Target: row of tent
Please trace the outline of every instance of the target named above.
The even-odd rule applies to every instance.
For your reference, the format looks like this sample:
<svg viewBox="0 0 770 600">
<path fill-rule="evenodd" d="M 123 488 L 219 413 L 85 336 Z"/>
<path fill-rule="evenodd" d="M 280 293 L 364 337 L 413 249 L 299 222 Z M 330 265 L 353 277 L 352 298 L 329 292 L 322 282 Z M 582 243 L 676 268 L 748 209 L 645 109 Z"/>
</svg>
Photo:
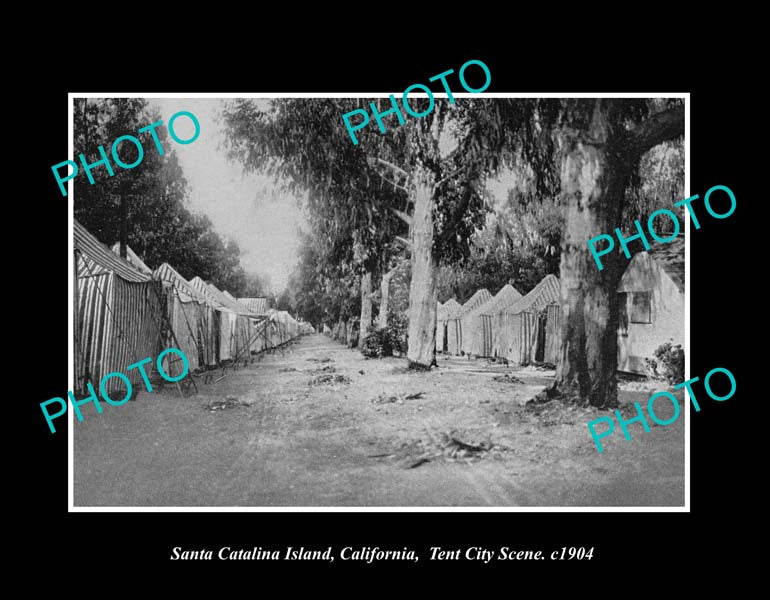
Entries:
<svg viewBox="0 0 770 600">
<path fill-rule="evenodd" d="M 288 312 L 269 309 L 265 298 L 237 298 L 198 277 L 187 280 L 166 262 L 153 271 L 128 247 L 126 260 L 119 256 L 117 243 L 112 250 L 102 244 L 76 220 L 74 226 L 75 275 L 77 284 L 74 288 L 75 332 L 75 390 L 82 392 L 90 381 L 95 387 L 104 376 L 113 372 L 125 373 L 134 385 L 142 385 L 140 369 L 127 370 L 128 366 L 149 357 L 156 357 L 164 348 L 177 347 L 186 354 L 191 372 L 245 360 L 255 353 L 279 347 L 301 335 L 314 332 L 311 325 L 295 320 Z M 170 360 L 163 370 L 173 376 L 182 372 L 183 363 Z M 123 386 L 118 377 L 105 382 L 108 393 Z"/>
<path fill-rule="evenodd" d="M 560 283 L 556 276 L 549 274 L 524 296 L 508 283 L 493 297 L 486 288 L 479 290 L 463 305 L 452 299 L 437 305 L 437 320 L 436 347 L 437 351 L 455 355 L 465 355 L 504 358 L 519 364 L 528 364 L 536 362 L 547 362 L 555 364 L 559 347 Z"/>
</svg>

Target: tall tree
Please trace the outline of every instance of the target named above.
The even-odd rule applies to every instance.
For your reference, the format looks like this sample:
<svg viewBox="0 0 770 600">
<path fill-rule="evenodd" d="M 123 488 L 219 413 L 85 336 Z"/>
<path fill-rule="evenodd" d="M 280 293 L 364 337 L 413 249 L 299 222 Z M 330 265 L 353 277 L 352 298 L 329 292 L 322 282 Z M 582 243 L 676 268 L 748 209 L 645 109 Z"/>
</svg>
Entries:
<svg viewBox="0 0 770 600">
<path fill-rule="evenodd" d="M 616 291 L 625 261 L 617 252 L 606 256 L 605 268 L 599 272 L 588 250 L 587 240 L 604 233 L 611 233 L 621 225 L 625 199 L 638 178 L 640 162 L 645 153 L 661 143 L 679 138 L 684 133 L 684 109 L 680 100 L 620 99 L 543 99 L 539 100 L 476 101 L 465 125 L 472 130 L 469 143 L 484 144 L 490 149 L 492 158 L 485 166 L 492 170 L 499 168 L 501 162 L 530 168 L 534 174 L 538 191 L 548 194 L 558 193 L 565 212 L 566 225 L 561 242 L 560 270 L 562 289 L 561 347 L 555 382 L 540 398 L 560 397 L 601 407 L 614 406 L 617 401 L 616 375 L 618 306 Z"/>
<path fill-rule="evenodd" d="M 238 295 L 246 284 L 237 243 L 224 241 L 214 230 L 212 223 L 207 217 L 193 213 L 187 208 L 188 186 L 172 145 L 168 142 L 166 128 L 156 128 L 156 132 L 165 151 L 163 156 L 159 155 L 149 137 L 145 142 L 144 158 L 136 168 L 129 170 L 114 168 L 114 176 L 109 177 L 103 165 L 94 170 L 95 184 L 91 185 L 83 176 L 76 179 L 74 211 L 77 219 L 102 242 L 110 246 L 121 239 L 121 207 L 125 208 L 127 243 L 152 269 L 167 261 L 188 279 L 197 275 L 234 294 Z M 145 99 L 80 99 L 74 102 L 74 145 L 76 154 L 83 153 L 90 162 L 96 160 L 100 144 L 110 157 L 113 139 L 126 134 L 135 135 L 139 129 L 160 119 L 160 115 L 150 107 Z M 138 151 L 131 143 L 120 146 L 121 160 L 130 164 L 138 158 Z"/>
<path fill-rule="evenodd" d="M 353 101 L 345 99 L 282 99 L 273 101 L 269 106 L 250 100 L 237 100 L 230 103 L 223 112 L 230 156 L 243 164 L 247 170 L 262 170 L 272 173 L 294 190 L 306 191 L 310 226 L 318 237 L 327 239 L 330 251 L 322 254 L 332 260 L 351 260 L 357 280 L 355 284 L 360 304 L 361 332 L 366 333 L 372 321 L 371 282 L 379 267 L 386 246 L 400 225 L 398 221 L 388 210 L 400 193 L 384 184 L 366 161 L 366 156 L 354 148 L 339 121 L 340 115 L 351 108 Z M 340 275 L 348 284 L 348 272 Z"/>
</svg>

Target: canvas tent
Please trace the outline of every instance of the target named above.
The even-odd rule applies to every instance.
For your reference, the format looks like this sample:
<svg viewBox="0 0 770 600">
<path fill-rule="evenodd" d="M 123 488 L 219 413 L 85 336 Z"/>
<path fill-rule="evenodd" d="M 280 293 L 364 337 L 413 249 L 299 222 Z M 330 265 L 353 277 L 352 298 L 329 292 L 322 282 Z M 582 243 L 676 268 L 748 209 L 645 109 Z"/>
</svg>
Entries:
<svg viewBox="0 0 770 600">
<path fill-rule="evenodd" d="M 276 334 L 278 338 L 273 341 L 277 347 L 299 336 L 299 323 L 293 318 L 289 312 L 269 309 L 270 320 L 277 324 Z"/>
<path fill-rule="evenodd" d="M 506 284 L 497 294 L 485 303 L 470 311 L 462 319 L 462 349 L 464 353 L 476 356 L 493 356 L 493 349 L 494 336 L 501 323 L 501 312 L 519 300 L 522 296 L 512 285 Z"/>
<path fill-rule="evenodd" d="M 629 263 L 618 286 L 620 308 L 618 334 L 618 370 L 645 374 L 644 358 L 652 358 L 656 349 L 663 343 L 684 344 L 684 282 L 685 257 L 684 252 L 684 235 L 667 244 L 657 244 L 650 251 L 636 253 Z"/>
<path fill-rule="evenodd" d="M 466 314 L 490 300 L 492 297 L 488 290 L 483 288 L 476 291 L 470 299 L 466 303 L 450 312 L 447 316 L 447 341 L 446 345 L 448 353 L 459 355 L 462 350 L 464 333 L 462 327 L 462 319 Z"/>
<path fill-rule="evenodd" d="M 252 298 L 244 297 L 242 298 L 238 298 L 238 302 L 245 306 L 251 313 L 258 315 L 267 315 L 268 305 L 267 298 Z"/>
<path fill-rule="evenodd" d="M 138 270 L 149 275 L 153 275 L 153 272 L 136 253 L 132 250 L 130 246 L 126 246 L 126 260 L 134 267 Z M 112 251 L 119 256 L 120 254 L 120 244 L 119 242 L 112 245 Z"/>
<path fill-rule="evenodd" d="M 99 393 L 100 380 L 109 373 L 118 372 L 126 374 L 136 391 L 143 385 L 139 369 L 126 370 L 129 365 L 158 354 L 161 329 L 161 312 L 160 291 L 150 275 L 139 270 L 126 260 L 118 256 L 100 242 L 75 219 L 73 232 L 75 273 L 74 300 L 75 392 L 83 394 L 89 381 Z M 119 400 L 126 389 L 120 378 L 112 377 L 106 383 L 106 393 L 115 393 L 115 398 Z"/>
<path fill-rule="evenodd" d="M 190 281 L 191 285 L 215 303 L 219 305 L 216 309 L 219 323 L 219 360 L 234 360 L 251 351 L 250 347 L 252 339 L 256 333 L 256 327 L 253 321 L 260 320 L 258 315 L 252 314 L 245 306 L 241 304 L 230 295 L 224 293 L 212 284 L 208 284 L 197 276 Z"/>
<path fill-rule="evenodd" d="M 496 356 L 501 356 L 519 364 L 529 364 L 533 362 L 549 362 L 555 364 L 558 347 L 558 328 L 560 293 L 560 283 L 556 276 L 550 274 L 545 277 L 527 294 L 503 311 L 501 315 L 501 324 L 496 335 L 493 350 Z"/>
<path fill-rule="evenodd" d="M 219 332 L 213 324 L 217 318 L 215 312 L 219 305 L 208 299 L 205 295 L 195 288 L 167 263 L 164 263 L 152 273 L 162 283 L 165 293 L 166 313 L 180 349 L 185 352 L 192 370 L 217 365 Z M 168 339 L 166 345 L 173 345 L 173 341 Z"/>
<path fill-rule="evenodd" d="M 447 335 L 447 324 L 448 316 L 451 314 L 461 306 L 454 298 L 449 298 L 444 304 L 438 303 L 437 310 L 436 348 L 436 352 L 447 352 L 447 344 L 448 340 Z"/>
</svg>

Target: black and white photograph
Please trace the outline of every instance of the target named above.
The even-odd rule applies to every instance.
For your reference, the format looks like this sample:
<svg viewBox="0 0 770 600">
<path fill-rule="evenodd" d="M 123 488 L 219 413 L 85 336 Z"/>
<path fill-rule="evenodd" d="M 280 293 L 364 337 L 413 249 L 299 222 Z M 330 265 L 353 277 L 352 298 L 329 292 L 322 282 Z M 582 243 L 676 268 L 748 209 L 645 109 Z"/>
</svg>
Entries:
<svg viewBox="0 0 770 600">
<path fill-rule="evenodd" d="M 688 250 L 694 219 L 713 219 L 700 200 L 683 207 L 689 191 L 689 93 L 527 94 L 481 93 L 484 72 L 468 66 L 465 86 L 451 80 L 452 94 L 422 89 L 402 94 L 70 94 L 72 157 L 52 172 L 71 205 L 71 411 L 66 417 L 52 403 L 45 422 L 70 436 L 70 510 L 349 511 L 414 510 L 447 511 L 688 511 L 689 507 L 689 421 L 694 412 L 682 383 L 689 376 Z M 731 190 L 712 190 L 712 209 L 726 215 Z"/>
</svg>

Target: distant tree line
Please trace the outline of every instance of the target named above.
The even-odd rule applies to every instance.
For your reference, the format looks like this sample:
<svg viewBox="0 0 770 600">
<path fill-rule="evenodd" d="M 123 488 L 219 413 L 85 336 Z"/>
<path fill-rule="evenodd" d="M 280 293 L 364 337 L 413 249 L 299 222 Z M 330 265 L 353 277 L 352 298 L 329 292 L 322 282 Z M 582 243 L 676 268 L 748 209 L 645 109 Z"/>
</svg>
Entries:
<svg viewBox="0 0 770 600">
<path fill-rule="evenodd" d="M 266 294 L 270 282 L 255 276 L 248 277 L 240 263 L 241 252 L 236 241 L 224 239 L 216 233 L 209 218 L 188 210 L 188 185 L 171 144 L 166 143 L 166 129 L 156 128 L 165 149 L 163 157 L 156 152 L 146 152 L 142 163 L 133 170 L 116 169 L 114 177 L 99 176 L 99 166 L 94 170 L 96 183 L 91 186 L 84 177 L 75 180 L 75 217 L 102 242 L 110 246 L 120 240 L 120 200 L 127 199 L 127 244 L 153 269 L 166 261 L 188 279 L 197 275 L 236 296 Z M 142 98 L 77 98 L 74 107 L 74 148 L 76 157 L 82 152 L 91 163 L 99 159 L 98 146 L 102 145 L 109 156 L 112 141 L 121 135 L 134 133 L 140 128 L 161 119 L 160 115 Z M 131 163 L 138 157 L 136 148 L 130 144 L 122 144 L 120 153 L 124 162 Z"/>
</svg>

